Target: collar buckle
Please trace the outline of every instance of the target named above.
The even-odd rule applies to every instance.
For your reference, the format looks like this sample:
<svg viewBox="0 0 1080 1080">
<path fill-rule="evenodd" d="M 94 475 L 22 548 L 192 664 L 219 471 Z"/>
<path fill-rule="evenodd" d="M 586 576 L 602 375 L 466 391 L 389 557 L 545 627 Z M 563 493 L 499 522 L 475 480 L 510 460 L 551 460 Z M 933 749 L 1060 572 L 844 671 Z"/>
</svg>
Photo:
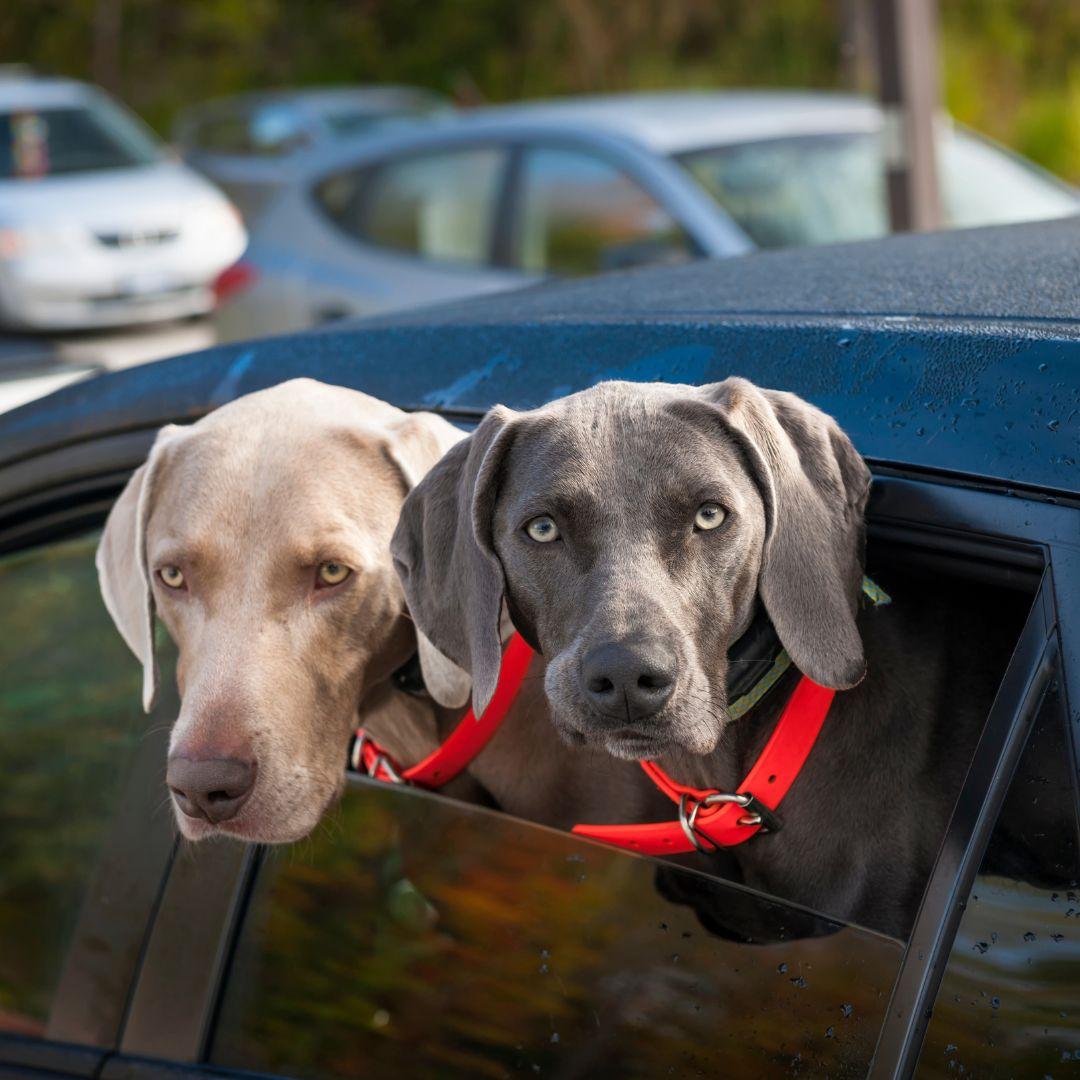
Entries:
<svg viewBox="0 0 1080 1080">
<path fill-rule="evenodd" d="M 715 791 L 698 800 L 686 792 L 680 794 L 678 806 L 678 821 L 686 837 L 695 849 L 703 853 L 714 853 L 720 850 L 721 845 L 714 843 L 705 832 L 697 827 L 697 818 L 701 809 L 721 804 L 733 804 L 746 811 L 736 820 L 739 826 L 755 828 L 760 832 L 779 832 L 783 826 L 782 820 L 776 812 L 768 807 L 750 792 L 731 793 Z"/>
</svg>

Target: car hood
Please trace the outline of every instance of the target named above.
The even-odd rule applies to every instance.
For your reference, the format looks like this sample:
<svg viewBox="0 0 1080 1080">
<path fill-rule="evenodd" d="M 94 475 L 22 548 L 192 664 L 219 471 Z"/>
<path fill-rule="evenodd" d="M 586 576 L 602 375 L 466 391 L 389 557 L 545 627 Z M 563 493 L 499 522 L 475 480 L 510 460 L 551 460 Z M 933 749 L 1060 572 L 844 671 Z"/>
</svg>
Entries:
<svg viewBox="0 0 1080 1080">
<path fill-rule="evenodd" d="M 162 162 L 146 166 L 63 175 L 35 180 L 0 180 L 0 227 L 45 226 L 52 229 L 74 226 L 96 230 L 123 227 L 143 226 L 150 228 L 178 227 L 182 219 L 195 205 L 220 204 L 225 199 L 213 186 L 184 165 L 173 162 Z"/>
</svg>

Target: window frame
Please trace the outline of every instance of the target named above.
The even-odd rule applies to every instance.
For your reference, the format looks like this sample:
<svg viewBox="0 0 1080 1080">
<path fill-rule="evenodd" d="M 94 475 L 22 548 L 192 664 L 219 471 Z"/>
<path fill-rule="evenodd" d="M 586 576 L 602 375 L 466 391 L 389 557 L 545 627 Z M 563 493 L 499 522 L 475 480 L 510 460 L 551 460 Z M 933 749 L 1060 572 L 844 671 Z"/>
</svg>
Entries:
<svg viewBox="0 0 1080 1080">
<path fill-rule="evenodd" d="M 981 860 L 1047 678 L 1055 662 L 1066 702 L 1080 700 L 1080 551 L 1075 544 L 1077 508 L 1031 492 L 1004 494 L 1000 488 L 927 470 L 913 470 L 870 459 L 874 477 L 869 534 L 882 538 L 912 537 L 918 548 L 967 555 L 975 549 L 994 556 L 1005 574 L 1040 575 L 1037 594 L 957 802 L 904 957 L 870 1072 L 871 1077 L 906 1075 L 917 1061 L 928 1017 L 957 928 L 964 898 Z M 130 978 L 128 999 L 114 1048 L 79 1049 L 54 1041 L 0 1036 L 0 1063 L 48 1068 L 71 1075 L 88 1075 L 90 1066 L 104 1079 L 160 1074 L 163 1057 L 186 1076 L 229 1074 L 203 1063 L 228 971 L 228 964 L 259 863 L 258 848 L 228 844 L 230 850 L 207 878 L 191 859 L 175 859 L 171 849 L 167 872 L 144 929 L 142 954 Z M 64 538 L 99 523 L 129 475 L 144 459 L 160 424 L 172 419 L 189 422 L 208 409 L 205 403 L 188 415 L 85 440 L 0 468 L 0 551 L 21 549 Z M 176 1028 L 173 1004 L 183 989 L 190 994 L 186 1024 Z M 179 926 L 196 930 L 197 947 L 177 950 L 174 934 Z M 476 424 L 480 412 L 439 410 L 449 419 Z M 186 904 L 197 876 L 199 903 Z"/>
<path fill-rule="evenodd" d="M 552 136 L 530 139 L 518 139 L 513 142 L 513 154 L 502 224 L 504 245 L 503 252 L 507 268 L 520 274 L 539 276 L 543 279 L 574 280 L 554 271 L 548 272 L 531 271 L 521 266 L 521 227 L 525 201 L 524 183 L 527 159 L 532 153 L 553 150 L 575 153 L 599 161 L 634 184 L 661 208 L 686 237 L 691 260 L 707 257 L 707 253 L 695 232 L 686 222 L 663 188 L 653 183 L 630 163 L 607 151 L 604 147 L 584 140 Z"/>
</svg>

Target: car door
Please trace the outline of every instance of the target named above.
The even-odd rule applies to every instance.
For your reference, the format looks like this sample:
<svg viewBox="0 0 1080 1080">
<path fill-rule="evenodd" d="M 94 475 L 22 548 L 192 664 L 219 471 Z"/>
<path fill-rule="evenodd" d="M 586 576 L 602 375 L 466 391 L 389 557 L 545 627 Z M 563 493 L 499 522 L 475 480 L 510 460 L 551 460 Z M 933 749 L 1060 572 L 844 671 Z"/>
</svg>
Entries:
<svg viewBox="0 0 1080 1080">
<path fill-rule="evenodd" d="M 434 795 L 353 777 L 340 809 L 300 850 L 215 844 L 174 863 L 144 954 L 118 1054 L 102 1068 L 105 1080 L 159 1076 L 166 1062 L 193 1076 L 239 1072 L 335 1079 L 364 1074 L 442 1077 L 554 1072 L 560 1075 L 766 1075 L 774 1071 L 884 1076 L 947 1073 L 965 1059 L 988 1066 L 1003 1051 L 980 1048 L 999 1031 L 1020 1071 L 1057 1056 L 1076 1030 L 1068 935 L 1077 852 L 1075 771 L 1063 706 L 1064 672 L 1075 669 L 1075 643 L 1061 635 L 1058 607 L 1079 585 L 1067 538 L 1076 518 L 1072 510 L 887 475 L 879 477 L 871 516 L 870 555 L 879 564 L 1001 592 L 1023 623 L 908 941 L 895 940 L 680 867 L 627 854 Z M 998 933 L 1016 936 L 995 969 L 970 964 L 998 944 Z M 1018 948 L 1040 965 L 1024 976 L 1010 967 Z M 1053 1004 L 1057 1021 L 1049 1036 L 1031 1030 Z M 1015 1021 L 994 1029 L 993 1016 L 1011 1007 Z M 1003 897 L 983 915 L 987 886 Z"/>
<path fill-rule="evenodd" d="M 1075 502 L 878 459 L 870 516 L 871 574 L 888 565 L 951 582 L 959 598 L 992 589 L 1016 626 L 1016 640 L 908 942 L 895 941 L 724 882 L 420 793 L 353 780 L 341 810 L 306 844 L 268 852 L 229 842 L 186 850 L 176 859 L 161 817 L 164 733 L 176 700 L 144 725 L 136 710 L 138 671 L 97 604 L 90 561 L 95 529 L 162 422 L 197 416 L 230 397 L 301 373 L 438 408 L 433 377 L 452 385 L 453 419 L 472 425 L 495 395 L 517 406 L 553 395 L 586 353 L 565 331 L 533 326 L 514 340 L 514 364 L 499 387 L 495 363 L 467 384 L 461 373 L 492 350 L 492 330 L 411 336 L 398 330 L 303 336 L 250 349 L 219 349 L 70 389 L 5 421 L 0 487 L 4 611 L 12 611 L 1 718 L 16 733 L 4 747 L 5 776 L 38 785 L 4 805 L 3 836 L 46 804 L 48 770 L 82 745 L 79 722 L 95 732 L 86 784 L 61 776 L 61 809 L 9 857 L 39 875 L 8 905 L 3 954 L 32 957 L 6 978 L 4 1006 L 36 1027 L 0 1039 L 0 1063 L 105 1077 L 257 1071 L 293 1075 L 498 1075 L 517 1068 L 587 1076 L 614 1060 L 627 1073 L 801 1070 L 909 1075 L 924 1050 L 947 1069 L 957 1034 L 1017 1049 L 1020 1075 L 1071 1049 L 1076 1020 L 1067 1001 L 1047 1013 L 1074 969 L 1068 888 L 1031 882 L 1038 873 L 1069 877 L 1067 857 L 1035 835 L 1075 836 L 1075 742 L 1071 729 L 1080 660 Z M 606 374 L 671 378 L 686 355 L 684 325 L 627 341 L 605 324 L 602 338 L 620 347 Z M 1006 950 L 999 903 L 983 909 L 983 879 L 1012 876 L 1035 919 Z M 720 327 L 698 379 L 716 378 L 738 350 L 738 334 Z M 131 729 L 116 725 L 104 704 L 129 699 Z M 101 821 L 112 798 L 110 827 L 78 848 L 72 842 Z M 148 733 L 139 764 L 124 757 L 124 740 Z M 49 911 L 64 912 L 75 933 L 50 934 Z M 1042 997 L 1036 1011 L 1024 1011 L 1036 976 Z M 814 333 L 787 331 L 812 356 Z M 1048 1037 L 1031 1030 L 1032 1018 L 1048 1021 Z M 986 956 L 998 967 L 973 969 L 970 960 Z M 773 352 L 755 349 L 750 359 L 760 367 Z M 146 854 L 135 885 L 125 877 Z M 83 867 L 73 888 L 63 873 Z M 48 844 L 67 845 L 50 862 Z"/>
<path fill-rule="evenodd" d="M 161 800 L 161 764 L 174 697 L 169 693 L 151 718 L 144 717 L 136 704 L 137 676 L 101 605 L 94 566 L 95 522 L 104 506 L 95 489 L 70 498 L 38 487 L 33 508 L 7 500 L 0 521 L 0 593 L 4 598 L 0 647 L 0 1071 L 45 1070 L 43 1074 L 94 1075 L 105 1055 L 116 1048 L 147 929 L 174 849 L 173 828 Z M 80 454 L 73 450 L 56 463 L 61 473 L 79 470 Z"/>
</svg>

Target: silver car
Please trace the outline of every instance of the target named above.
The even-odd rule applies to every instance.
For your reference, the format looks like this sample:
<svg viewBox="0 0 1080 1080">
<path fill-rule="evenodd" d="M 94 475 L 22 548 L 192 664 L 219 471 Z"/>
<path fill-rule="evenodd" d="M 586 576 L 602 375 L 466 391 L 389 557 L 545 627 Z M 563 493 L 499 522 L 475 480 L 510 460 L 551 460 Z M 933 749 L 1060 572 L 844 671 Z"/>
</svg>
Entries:
<svg viewBox="0 0 1080 1080">
<path fill-rule="evenodd" d="M 727 257 L 758 249 L 874 238 L 889 231 L 884 191 L 880 108 L 870 101 L 841 95 L 769 92 L 708 92 L 593 97 L 488 108 L 403 134 L 374 138 L 361 149 L 320 155 L 264 212 L 242 261 L 219 279 L 218 330 L 225 340 L 300 329 L 334 320 L 512 288 L 552 275 L 571 276 L 700 257 Z M 947 225 L 958 227 L 1061 217 L 1080 213 L 1078 193 L 1036 166 L 943 119 L 939 139 L 939 167 Z"/>
</svg>

